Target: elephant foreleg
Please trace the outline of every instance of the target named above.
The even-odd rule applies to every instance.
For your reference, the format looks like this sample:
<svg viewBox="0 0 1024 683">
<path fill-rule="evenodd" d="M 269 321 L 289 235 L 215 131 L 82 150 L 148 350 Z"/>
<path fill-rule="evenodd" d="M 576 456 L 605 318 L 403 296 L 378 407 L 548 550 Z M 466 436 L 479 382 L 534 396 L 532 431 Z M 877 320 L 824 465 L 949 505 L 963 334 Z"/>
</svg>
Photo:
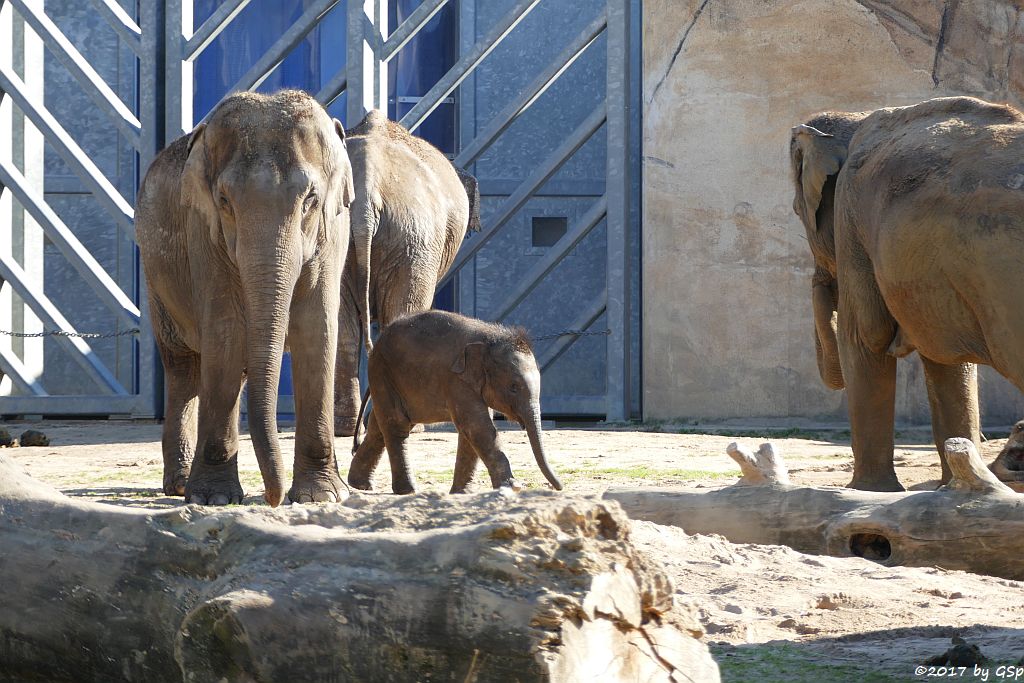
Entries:
<svg viewBox="0 0 1024 683">
<path fill-rule="evenodd" d="M 899 491 L 904 489 L 897 479 L 893 463 L 896 372 L 896 359 L 883 351 L 879 352 L 850 343 L 840 344 L 843 373 L 847 386 L 854 461 L 854 472 L 849 487 L 863 490 L 886 491 Z"/>
<path fill-rule="evenodd" d="M 931 416 L 933 436 L 939 453 L 942 470 L 941 484 L 946 484 L 952 476 L 943 446 L 948 438 L 958 437 L 970 439 L 976 448 L 980 448 L 980 424 L 977 383 L 977 367 L 971 363 L 943 365 L 922 357 Z"/>
<path fill-rule="evenodd" d="M 292 502 L 337 502 L 343 500 L 345 486 L 338 473 L 334 449 L 334 431 L 332 421 L 334 398 L 331 379 L 334 375 L 337 340 L 337 325 L 333 316 L 327 313 L 337 306 L 337 287 L 316 287 L 294 301 L 289 326 L 289 334 L 292 363 L 296 419 L 295 451 L 293 483 L 288 495 Z"/>
<path fill-rule="evenodd" d="M 167 400 L 162 434 L 163 472 L 163 492 L 170 496 L 184 496 L 195 452 L 197 423 L 200 357 L 190 352 L 174 352 L 166 348 L 165 344 L 158 341 L 167 390 Z"/>
<path fill-rule="evenodd" d="M 220 330 L 210 330 L 206 337 L 200 360 L 200 406 L 198 425 L 198 445 L 185 492 L 186 502 L 199 504 L 222 505 L 242 503 L 243 494 L 238 473 L 237 457 L 238 449 L 240 397 L 244 365 L 244 346 L 237 336 Z"/>
<path fill-rule="evenodd" d="M 479 396 L 466 393 L 453 409 L 451 417 L 459 432 L 461 445 L 463 439 L 468 442 L 487 468 L 493 489 L 503 486 L 516 486 L 509 462 L 501 447 L 499 436 L 491 416 L 491 412 L 482 402 Z"/>
</svg>

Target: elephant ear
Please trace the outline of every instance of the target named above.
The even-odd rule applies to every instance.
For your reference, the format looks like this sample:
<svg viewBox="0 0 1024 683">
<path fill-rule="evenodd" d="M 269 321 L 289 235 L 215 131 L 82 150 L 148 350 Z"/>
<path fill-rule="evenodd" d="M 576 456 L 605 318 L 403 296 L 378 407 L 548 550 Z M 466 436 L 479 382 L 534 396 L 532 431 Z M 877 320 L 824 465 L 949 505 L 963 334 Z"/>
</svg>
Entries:
<svg viewBox="0 0 1024 683">
<path fill-rule="evenodd" d="M 181 192 L 181 204 L 194 208 L 204 218 L 210 230 L 211 241 L 216 242 L 219 238 L 219 225 L 220 219 L 214 199 L 211 193 L 205 142 L 206 124 L 201 123 L 195 127 L 189 138 L 186 151 L 187 156 L 182 173 Z"/>
<path fill-rule="evenodd" d="M 344 184 L 342 190 L 342 204 L 345 208 L 349 207 L 354 199 L 355 192 L 351 165 L 347 157 L 347 148 L 346 150 L 346 170 Z M 340 121 L 336 117 L 333 121 L 336 133 L 341 141 L 344 149 L 346 147 L 345 142 L 346 136 L 344 128 Z"/>
<path fill-rule="evenodd" d="M 451 371 L 457 375 L 459 379 L 469 385 L 477 394 L 482 392 L 485 380 L 484 356 L 486 348 L 486 344 L 482 342 L 473 342 L 466 345 L 451 367 Z"/>
<path fill-rule="evenodd" d="M 816 214 L 821 202 L 823 189 L 828 177 L 838 173 L 847 157 L 847 147 L 832 135 L 805 124 L 800 124 L 792 129 L 791 148 L 791 163 L 796 190 L 793 208 L 812 232 L 818 229 Z"/>
</svg>

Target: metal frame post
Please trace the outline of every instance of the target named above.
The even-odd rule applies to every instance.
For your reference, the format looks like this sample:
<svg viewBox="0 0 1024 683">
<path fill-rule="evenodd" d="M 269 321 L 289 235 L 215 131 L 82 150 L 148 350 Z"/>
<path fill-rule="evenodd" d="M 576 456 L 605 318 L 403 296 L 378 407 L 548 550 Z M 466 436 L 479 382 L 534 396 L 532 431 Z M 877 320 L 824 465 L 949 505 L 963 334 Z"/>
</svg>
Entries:
<svg viewBox="0 0 1024 683">
<path fill-rule="evenodd" d="M 355 127 L 372 108 L 387 112 L 388 67 L 382 56 L 383 45 L 388 32 L 388 0 L 348 0 L 347 76 L 347 127 Z"/>
<path fill-rule="evenodd" d="M 628 354 L 631 347 L 631 307 L 632 297 L 630 195 L 632 188 L 630 142 L 630 17 L 630 0 L 607 0 L 607 184 L 606 188 L 607 206 L 607 322 L 610 333 L 607 342 L 607 421 L 623 421 L 630 417 L 632 381 Z"/>
</svg>

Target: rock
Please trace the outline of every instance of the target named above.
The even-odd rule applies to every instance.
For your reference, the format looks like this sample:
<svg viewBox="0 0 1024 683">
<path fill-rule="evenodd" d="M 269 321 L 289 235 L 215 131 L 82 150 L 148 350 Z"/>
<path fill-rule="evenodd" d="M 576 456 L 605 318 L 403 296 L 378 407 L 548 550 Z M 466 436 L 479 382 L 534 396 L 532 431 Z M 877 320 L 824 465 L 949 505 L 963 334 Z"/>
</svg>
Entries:
<svg viewBox="0 0 1024 683">
<path fill-rule="evenodd" d="M 21 447 L 42 447 L 49 446 L 50 442 L 48 438 L 43 432 L 36 430 L 26 430 L 21 435 L 19 440 Z"/>
<path fill-rule="evenodd" d="M 927 666 L 950 666 L 954 667 L 980 665 L 990 661 L 981 652 L 978 646 L 967 642 L 959 636 L 953 636 L 952 641 L 952 647 L 942 654 L 931 658 L 923 662 Z"/>
<path fill-rule="evenodd" d="M 0 428 L 0 447 L 11 447 L 15 445 L 15 442 L 10 433 L 6 428 Z"/>
</svg>

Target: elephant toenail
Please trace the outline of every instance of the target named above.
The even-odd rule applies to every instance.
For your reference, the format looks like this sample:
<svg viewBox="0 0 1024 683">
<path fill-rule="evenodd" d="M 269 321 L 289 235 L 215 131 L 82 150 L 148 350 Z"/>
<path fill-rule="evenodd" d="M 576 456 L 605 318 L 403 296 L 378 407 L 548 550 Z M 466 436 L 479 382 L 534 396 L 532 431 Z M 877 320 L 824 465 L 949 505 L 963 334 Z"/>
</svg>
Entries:
<svg viewBox="0 0 1024 683">
<path fill-rule="evenodd" d="M 209 499 L 209 505 L 228 505 L 230 498 L 225 494 L 213 494 Z"/>
<path fill-rule="evenodd" d="M 327 491 L 316 491 L 312 497 L 314 502 L 337 502 L 337 499 L 333 492 Z"/>
</svg>

